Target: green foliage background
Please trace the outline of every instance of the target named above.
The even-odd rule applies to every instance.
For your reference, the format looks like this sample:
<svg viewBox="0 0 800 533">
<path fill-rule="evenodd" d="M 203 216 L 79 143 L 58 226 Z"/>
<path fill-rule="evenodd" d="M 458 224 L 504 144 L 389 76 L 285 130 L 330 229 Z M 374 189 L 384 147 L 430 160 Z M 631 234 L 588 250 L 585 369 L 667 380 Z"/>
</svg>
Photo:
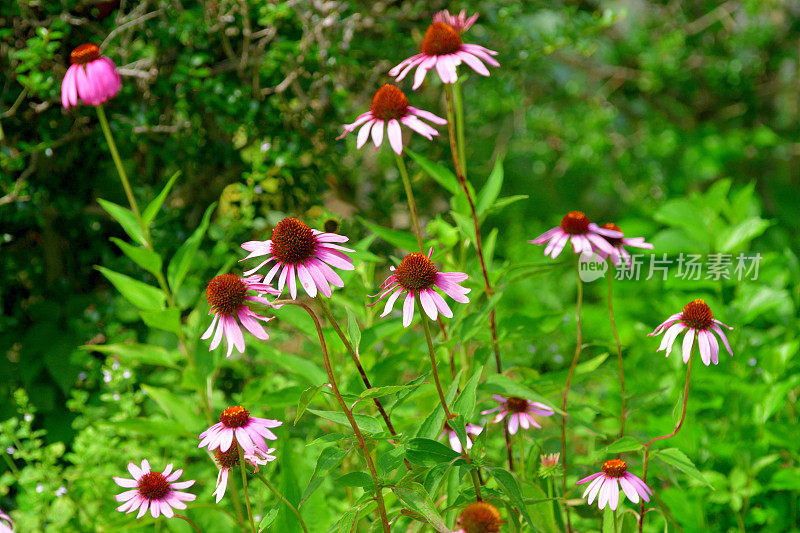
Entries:
<svg viewBox="0 0 800 533">
<path fill-rule="evenodd" d="M 684 452 L 702 473 L 691 477 L 666 460 L 652 463 L 656 501 L 670 527 L 691 531 L 798 531 L 800 433 L 797 428 L 799 273 L 798 114 L 800 10 L 790 1 L 636 3 L 616 2 L 360 2 L 153 1 L 93 4 L 69 0 L 62 2 L 7 2 L 0 6 L 0 257 L 0 396 L 0 450 L 15 449 L 0 466 L 0 509 L 10 509 L 21 531 L 117 531 L 133 522 L 114 511 L 112 475 L 121 475 L 128 459 L 183 463 L 203 503 L 210 503 L 215 471 L 196 448 L 195 436 L 204 424 L 172 332 L 146 327 L 136 308 L 115 291 L 94 264 L 154 284 L 152 276 L 129 262 L 109 239 L 126 237 L 96 199 L 126 203 L 92 108 L 61 109 L 59 89 L 71 49 L 85 42 L 99 43 L 122 70 L 124 88 L 106 107 L 136 195 L 146 204 L 177 170 L 181 173 L 153 227 L 154 239 L 165 263 L 200 224 L 209 205 L 217 203 L 208 230 L 176 295 L 186 330 L 196 338 L 205 328 L 204 285 L 214 274 L 236 268 L 242 241 L 266 237 L 284 215 L 300 216 L 316 227 L 332 216 L 358 246 L 357 270 L 333 301 L 359 318 L 363 361 L 377 386 L 405 384 L 427 371 L 423 338 L 363 306 L 409 237 L 375 233 L 363 221 L 405 231 L 409 225 L 401 184 L 388 149 L 356 151 L 353 140 L 335 141 L 342 125 L 364 111 L 389 68 L 414 52 L 434 11 L 446 7 L 481 12 L 469 39 L 499 52 L 500 67 L 485 79 L 463 68 L 469 179 L 480 191 L 499 157 L 505 170 L 500 197 L 529 196 L 485 216 L 483 233 L 492 249 L 506 374 L 557 403 L 574 343 L 574 273 L 563 260 L 556 266 L 527 241 L 557 223 L 566 211 L 577 209 L 599 222 L 615 221 L 630 235 L 643 235 L 656 246 L 655 253 L 760 253 L 763 257 L 757 281 L 662 279 L 615 284 L 615 305 L 628 378 L 630 434 L 641 440 L 668 431 L 677 415 L 683 368 L 676 357 L 664 360 L 646 333 L 693 298 L 704 297 L 720 320 L 737 328 L 730 336 L 735 357 L 722 356 L 719 367 L 696 366 L 687 425 L 668 445 Z M 270 328 L 274 341 L 250 345 L 246 358 L 230 360 L 196 343 L 198 365 L 214 377 L 214 405 L 244 402 L 260 415 L 288 420 L 281 430 L 276 478 L 291 500 L 299 500 L 325 444 L 307 444 L 343 428 L 307 412 L 293 425 L 302 391 L 325 381 L 313 336 L 305 319 L 284 309 Z M 587 284 L 583 321 L 586 350 L 570 404 L 575 425 L 570 443 L 571 463 L 595 472 L 617 430 L 619 395 L 604 284 Z M 424 224 L 444 266 L 472 274 L 473 303 L 454 318 L 455 330 L 478 342 L 460 350 L 464 382 L 490 355 L 476 258 L 457 222 L 460 206 L 441 185 L 410 163 Z M 335 477 L 362 468 L 351 453 L 305 504 L 312 531 L 324 531 L 349 510 L 358 486 L 344 487 Z M 527 456 L 526 497 L 536 494 L 538 452 L 558 450 L 556 422 L 518 444 Z M 413 435 L 436 396 L 428 385 L 415 392 L 393 415 L 399 431 Z M 274 531 L 296 531 L 294 520 L 264 492 L 254 496 L 258 512 Z M 421 90 L 409 94 L 412 104 L 444 116 L 440 87 L 431 74 Z M 407 143 L 428 159 L 450 165 L 444 128 L 432 144 L 415 135 Z M 195 513 L 205 532 L 232 528 L 233 506 Z M 357 396 L 361 384 L 332 336 L 345 389 Z M 502 465 L 504 444 L 495 427 L 485 442 L 488 460 Z M 599 528 L 596 509 L 577 505 L 582 532 Z M 102 348 L 134 341 L 162 348 L 142 354 Z M 490 380 L 478 388 L 478 408 L 491 407 Z M 309 407 L 331 411 L 332 400 L 319 396 Z M 552 522 L 540 505 L 534 507 L 539 525 Z M 659 531 L 662 519 L 654 517 L 646 527 Z M 457 489 L 446 501 L 458 507 Z"/>
</svg>

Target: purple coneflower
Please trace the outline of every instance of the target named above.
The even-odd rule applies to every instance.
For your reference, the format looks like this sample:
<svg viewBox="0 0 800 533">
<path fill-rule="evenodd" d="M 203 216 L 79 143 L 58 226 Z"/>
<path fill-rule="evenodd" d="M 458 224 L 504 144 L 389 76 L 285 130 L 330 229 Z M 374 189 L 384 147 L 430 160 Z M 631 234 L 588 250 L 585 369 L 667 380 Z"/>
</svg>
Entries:
<svg viewBox="0 0 800 533">
<path fill-rule="evenodd" d="M 663 339 L 657 351 L 666 350 L 665 358 L 669 356 L 675 341 L 681 332 L 688 330 L 683 339 L 682 346 L 682 354 L 684 363 L 688 363 L 695 337 L 696 337 L 702 361 L 708 367 L 712 361 L 716 366 L 719 362 L 719 345 L 714 333 L 719 336 L 731 356 L 733 355 L 726 336 L 720 326 L 730 329 L 732 328 L 715 319 L 709 306 L 701 299 L 695 299 L 684 306 L 683 311 L 671 316 L 647 336 L 654 336 L 664 333 Z"/>
<path fill-rule="evenodd" d="M 534 416 L 551 416 L 555 414 L 554 410 L 545 404 L 538 402 L 532 402 L 520 397 L 510 397 L 506 398 L 496 394 L 492 396 L 500 405 L 492 409 L 482 411 L 481 414 L 489 414 L 494 412 L 498 412 L 491 423 L 497 423 L 501 421 L 509 414 L 508 428 L 510 434 L 515 435 L 520 425 L 524 430 L 532 426 L 541 429 L 542 426 L 537 422 Z"/>
<path fill-rule="evenodd" d="M 121 78 L 112 59 L 100 55 L 99 47 L 93 44 L 83 44 L 73 50 L 70 56 L 71 65 L 68 69 L 63 79 L 61 89 L 62 106 L 66 109 L 77 105 L 79 100 L 84 104 L 92 106 L 100 105 L 116 95 L 121 87 Z"/>
<path fill-rule="evenodd" d="M 266 293 L 275 295 L 279 292 L 267 284 L 260 282 L 261 276 L 257 275 L 241 278 L 233 274 L 223 274 L 212 279 L 207 286 L 206 294 L 210 309 L 209 314 L 215 314 L 211 324 L 201 337 L 203 340 L 213 337 L 209 350 L 215 349 L 221 342 L 223 334 L 228 341 L 227 356 L 231 355 L 234 345 L 240 353 L 244 353 L 245 343 L 239 322 L 258 339 L 265 340 L 269 339 L 268 334 L 259 321 L 266 322 L 275 318 L 263 316 L 251 310 L 245 303 L 250 301 L 267 305 L 272 305 L 262 294 Z M 256 291 L 256 295 L 248 294 L 249 291 Z"/>
<path fill-rule="evenodd" d="M 448 438 L 451 448 L 458 453 L 462 453 L 463 449 L 460 441 L 455 431 L 450 427 L 448 423 L 445 423 L 442 436 Z M 465 431 L 467 435 L 466 440 L 466 449 L 469 450 L 473 447 L 473 443 L 469 437 L 469 435 L 478 436 L 483 431 L 483 427 L 475 424 L 467 423 L 465 427 Z"/>
<path fill-rule="evenodd" d="M 466 15 L 466 10 L 462 9 L 458 15 L 452 14 L 446 9 L 433 15 L 433 22 L 444 23 L 450 26 L 460 34 L 466 32 L 475 23 L 479 16 L 477 12 L 468 18 Z"/>
<path fill-rule="evenodd" d="M 116 477 L 112 478 L 119 486 L 131 489 L 115 496 L 116 501 L 123 503 L 116 509 L 121 512 L 131 513 L 138 508 L 137 518 L 144 516 L 149 508 L 151 516 L 155 518 L 162 514 L 168 518 L 174 516 L 173 509 L 186 509 L 185 501 L 194 501 L 196 495 L 178 490 L 188 488 L 194 484 L 194 480 L 177 482 L 183 471 L 179 469 L 173 472 L 173 464 L 168 464 L 162 473 L 151 471 L 149 462 L 145 459 L 141 464 L 141 468 L 132 463 L 128 463 L 128 470 L 134 479 Z"/>
<path fill-rule="evenodd" d="M 416 66 L 412 90 L 416 90 L 422 83 L 427 72 L 435 67 L 438 74 L 443 83 L 455 83 L 458 77 L 456 67 L 463 62 L 480 75 L 488 76 L 489 72 L 482 61 L 496 67 L 500 64 L 492 57 L 496 52 L 478 45 L 463 43 L 460 34 L 455 28 L 444 22 L 434 22 L 428 27 L 420 48 L 421 52 L 405 60 L 390 70 L 389 75 L 395 77 L 398 82 L 405 78 L 408 73 Z"/>
<path fill-rule="evenodd" d="M 273 230 L 270 241 L 249 241 L 242 244 L 242 248 L 250 252 L 242 261 L 255 257 L 268 256 L 260 264 L 244 273 L 250 275 L 274 260 L 276 263 L 264 278 L 263 283 L 270 284 L 280 269 L 278 281 L 278 294 L 288 285 L 292 300 L 297 298 L 297 280 L 310 297 L 316 297 L 318 290 L 328 297 L 332 296 L 330 285 L 343 287 L 344 283 L 330 266 L 345 270 L 354 270 L 352 260 L 342 252 L 353 252 L 354 250 L 335 244 L 348 241 L 347 237 L 334 233 L 324 233 L 313 229 L 298 219 L 289 217 L 280 221 Z"/>
<path fill-rule="evenodd" d="M 438 131 L 420 119 L 424 119 L 437 124 L 447 124 L 446 120 L 426 111 L 410 106 L 407 97 L 400 89 L 390 84 L 385 84 L 374 95 L 369 111 L 358 116 L 354 122 L 344 126 L 344 132 L 336 139 L 340 139 L 360 127 L 357 137 L 357 149 L 362 148 L 371 134 L 376 151 L 381 145 L 384 137 L 384 128 L 391 147 L 396 154 L 401 154 L 403 150 L 402 132 L 400 125 L 402 124 L 430 140 L 439 135 Z"/>
<path fill-rule="evenodd" d="M 0 510 L 0 533 L 13 533 L 13 524 L 9 515 L 2 510 Z"/>
<path fill-rule="evenodd" d="M 227 486 L 229 473 L 234 468 L 239 467 L 239 450 L 235 441 L 227 451 L 223 452 L 219 449 L 215 450 L 215 460 L 219 466 L 219 470 L 215 490 L 213 494 L 216 498 L 216 503 L 220 502 L 225 494 Z M 245 461 L 253 466 L 257 473 L 260 467 L 276 459 L 275 455 L 270 455 L 275 452 L 275 448 L 270 448 L 263 450 L 257 447 L 252 454 L 244 454 Z"/>
<path fill-rule="evenodd" d="M 485 501 L 478 501 L 468 504 L 461 512 L 457 520 L 457 525 L 459 528 L 452 533 L 499 533 L 504 522 L 497 508 Z"/>
<path fill-rule="evenodd" d="M 430 259 L 433 250 L 431 247 L 428 256 L 418 252 L 408 254 L 401 262 L 399 266 L 390 268 L 393 273 L 384 282 L 381 286 L 381 292 L 377 295 L 379 301 L 389 294 L 384 310 L 380 316 L 383 317 L 392 311 L 395 302 L 403 292 L 407 293 L 403 307 L 403 327 L 408 327 L 413 319 L 415 294 L 419 294 L 421 304 L 425 312 L 432 320 L 436 320 L 439 313 L 448 318 L 452 318 L 453 314 L 446 302 L 433 288 L 437 288 L 458 302 L 469 303 L 469 298 L 465 295 L 472 290 L 463 287 L 459 284 L 468 278 L 467 274 L 455 272 L 449 273 L 439 272 Z"/>
<path fill-rule="evenodd" d="M 549 255 L 554 259 L 560 254 L 567 242 L 571 241 L 575 254 L 591 255 L 594 247 L 607 254 L 612 255 L 618 253 L 613 245 L 608 242 L 607 238 L 622 238 L 623 234 L 618 231 L 602 228 L 589 221 L 585 214 L 579 211 L 571 211 L 563 217 L 560 225 L 547 231 L 529 242 L 534 244 L 541 245 L 547 243 L 544 254 Z"/>
<path fill-rule="evenodd" d="M 597 497 L 598 505 L 601 510 L 608 504 L 611 510 L 616 510 L 619 503 L 619 492 L 620 486 L 626 496 L 632 503 L 638 503 L 640 498 L 649 503 L 649 496 L 653 493 L 641 478 L 627 471 L 627 465 L 625 461 L 620 459 L 612 459 L 603 463 L 602 471 L 579 480 L 577 485 L 591 481 L 584 492 L 582 497 L 587 498 L 590 506 Z"/>
<path fill-rule="evenodd" d="M 623 246 L 630 246 L 645 249 L 654 249 L 653 244 L 645 242 L 645 237 L 640 237 L 628 238 L 623 236 L 619 238 L 609 237 L 604 238 L 614 248 L 615 253 L 609 254 L 602 250 L 594 249 L 601 261 L 610 255 L 613 263 L 618 266 L 621 265 L 624 267 L 631 265 L 631 255 Z M 613 223 L 607 223 L 600 227 L 602 229 L 615 231 L 621 234 L 623 233 L 619 226 Z"/>
<path fill-rule="evenodd" d="M 560 456 L 560 453 L 551 453 L 549 454 L 541 454 L 540 457 L 542 467 L 547 468 L 552 468 L 558 465 Z"/>
<path fill-rule="evenodd" d="M 276 435 L 269 429 L 278 427 L 282 425 L 281 421 L 270 419 L 251 417 L 249 411 L 241 406 L 233 406 L 225 409 L 220 416 L 220 421 L 201 433 L 198 448 L 207 446 L 210 451 L 218 448 L 223 452 L 228 451 L 236 440 L 247 454 L 255 454 L 256 448 L 263 450 L 268 449 L 265 439 L 277 440 Z"/>
</svg>

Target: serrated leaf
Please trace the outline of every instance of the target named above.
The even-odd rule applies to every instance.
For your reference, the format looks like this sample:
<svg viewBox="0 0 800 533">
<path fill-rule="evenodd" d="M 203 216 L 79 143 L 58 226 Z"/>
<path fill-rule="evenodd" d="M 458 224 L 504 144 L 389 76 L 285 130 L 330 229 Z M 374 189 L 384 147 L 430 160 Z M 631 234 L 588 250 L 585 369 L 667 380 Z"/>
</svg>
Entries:
<svg viewBox="0 0 800 533">
<path fill-rule="evenodd" d="M 352 414 L 360 430 L 365 432 L 374 434 L 381 433 L 382 429 L 382 426 L 375 417 L 357 414 Z M 348 427 L 352 427 L 345 414 L 340 412 L 332 411 L 323 411 L 311 409 L 307 410 L 316 415 L 331 421 Z"/>
<path fill-rule="evenodd" d="M 148 205 L 145 209 L 142 215 L 145 224 L 149 225 L 157 214 L 175 182 L 182 172 L 177 170 L 172 176 L 159 194 Z"/>
<path fill-rule="evenodd" d="M 159 289 L 123 274 L 118 273 L 101 266 L 94 267 L 103 274 L 127 300 L 140 309 L 145 310 L 162 309 L 166 300 L 164 293 Z"/>
<path fill-rule="evenodd" d="M 406 148 L 405 151 L 422 169 L 427 174 L 452 194 L 458 195 L 460 188 L 457 177 L 447 168 L 434 162 L 429 160 L 423 156 L 411 150 Z"/>
<path fill-rule="evenodd" d="M 446 533 L 450 531 L 442 517 L 436 509 L 435 505 L 425 489 L 421 484 L 414 482 L 410 482 L 392 487 L 392 490 L 401 502 L 414 513 L 422 518 L 439 533 Z"/>
<path fill-rule="evenodd" d="M 192 261 L 200 245 L 209 225 L 211 215 L 217 203 L 212 203 L 206 210 L 200 224 L 192 234 L 178 249 L 172 258 L 167 269 L 167 276 L 169 285 L 173 293 L 177 292 L 189 269 Z"/>
<path fill-rule="evenodd" d="M 99 198 L 97 200 L 101 207 L 113 217 L 122 227 L 125 232 L 136 242 L 142 245 L 146 244 L 142 228 L 133 212 L 115 203 Z"/>
<path fill-rule="evenodd" d="M 676 448 L 668 448 L 659 451 L 654 455 L 662 461 L 677 468 L 692 478 L 704 484 L 713 490 L 714 488 L 697 468 L 688 456 Z"/>
<path fill-rule="evenodd" d="M 84 345 L 80 347 L 81 350 L 90 351 L 94 351 L 116 355 L 122 364 L 127 365 L 136 363 L 147 364 L 177 368 L 177 353 L 169 351 L 162 347 L 145 344 L 107 344 L 103 345 Z"/>
<path fill-rule="evenodd" d="M 529 514 L 519 485 L 515 477 L 510 472 L 498 467 L 490 467 L 488 469 L 497 482 L 500 489 L 511 501 L 517 508 L 532 529 L 537 529 L 534 524 Z"/>
<path fill-rule="evenodd" d="M 449 447 L 435 440 L 424 438 L 412 438 L 406 446 L 406 458 L 412 463 L 428 467 L 432 467 L 444 463 L 449 463 L 460 457 L 460 454 Z"/>
</svg>

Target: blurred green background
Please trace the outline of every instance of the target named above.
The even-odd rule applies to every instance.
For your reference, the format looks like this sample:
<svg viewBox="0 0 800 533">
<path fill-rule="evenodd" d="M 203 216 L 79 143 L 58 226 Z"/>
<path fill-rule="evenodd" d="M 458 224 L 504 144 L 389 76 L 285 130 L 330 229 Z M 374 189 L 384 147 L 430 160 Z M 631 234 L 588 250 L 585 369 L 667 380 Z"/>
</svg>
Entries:
<svg viewBox="0 0 800 533">
<path fill-rule="evenodd" d="M 466 39 L 498 51 L 501 66 L 484 79 L 463 67 L 469 179 L 479 189 L 500 155 L 506 171 L 501 196 L 529 195 L 485 220 L 484 236 L 498 229 L 494 261 L 499 265 L 521 265 L 521 276 L 504 269 L 499 286 L 515 285 L 498 311 L 504 329 L 506 364 L 535 372 L 563 369 L 572 342 L 574 279 L 566 269 L 529 280 L 524 264 L 546 262 L 528 240 L 556 224 L 567 210 L 581 210 L 596 222 L 616 221 L 630 236 L 645 235 L 659 253 L 760 252 L 764 258 L 757 282 L 652 280 L 619 284 L 616 307 L 629 365 L 631 396 L 655 401 L 651 414 L 635 408 L 630 417 L 644 436 L 668 427 L 682 370 L 674 359 L 664 363 L 645 333 L 697 295 L 707 299 L 720 320 L 734 326 L 735 359 L 721 356 L 720 368 L 700 368 L 693 424 L 673 444 L 692 457 L 718 490 L 711 492 L 697 482 L 688 496 L 677 482 L 660 493 L 685 531 L 797 531 L 800 450 L 797 437 L 799 273 L 800 119 L 800 4 L 788 1 L 599 2 L 403 1 L 262 2 L 257 1 L 21 2 L 0 5 L 0 355 L 0 420 L 7 420 L 0 445 L 12 448 L 11 432 L 47 443 L 29 462 L 61 469 L 81 462 L 70 456 L 103 458 L 112 452 L 97 450 L 95 421 L 134 407 L 136 385 L 110 367 L 105 355 L 77 347 L 147 335 L 136 314 L 93 267 L 98 264 L 143 279 L 107 239 L 125 235 L 97 203 L 97 197 L 126 203 L 92 108 L 61 109 L 60 84 L 72 48 L 89 41 L 101 45 L 122 71 L 123 88 L 106 108 L 137 197 L 151 199 L 175 171 L 182 171 L 153 235 L 168 256 L 196 229 L 209 203 L 220 202 L 196 264 L 205 274 L 188 279 L 177 298 L 188 305 L 199 297 L 208 278 L 240 257 L 239 241 L 263 238 L 284 213 L 317 221 L 334 216 L 355 240 L 371 234 L 358 217 L 389 227 L 409 229 L 401 185 L 389 149 L 356 151 L 352 137 L 336 142 L 342 126 L 364 111 L 391 67 L 415 51 L 433 12 L 443 8 L 481 13 Z M 17 480 L 5 471 L 0 507 L 39 506 L 47 516 L 65 513 L 55 476 Z M 427 233 L 445 242 L 455 234 L 446 191 L 410 164 Z M 608 383 L 578 389 L 587 402 L 585 417 L 615 414 L 614 364 L 611 360 L 596 374 Z M 608 341 L 603 285 L 587 288 L 586 337 Z M 438 84 L 432 75 L 415 94 L 404 84 L 412 105 L 445 115 Z M 449 163 L 445 129 L 432 144 L 415 135 L 407 144 L 430 159 Z M 244 378 L 235 367 L 220 374 L 218 386 L 237 392 Z M 122 391 L 132 404 L 115 408 L 107 406 Z M 370 251 L 387 256 L 393 248 L 377 240 Z M 19 418 L 23 412 L 37 413 L 32 422 Z"/>
</svg>

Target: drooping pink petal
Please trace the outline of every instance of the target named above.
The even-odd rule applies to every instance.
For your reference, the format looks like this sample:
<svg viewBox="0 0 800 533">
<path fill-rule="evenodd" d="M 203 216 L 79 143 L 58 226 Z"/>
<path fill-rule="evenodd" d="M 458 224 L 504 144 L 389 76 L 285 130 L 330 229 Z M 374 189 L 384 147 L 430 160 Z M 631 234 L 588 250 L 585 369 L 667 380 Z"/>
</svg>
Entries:
<svg viewBox="0 0 800 533">
<path fill-rule="evenodd" d="M 414 304 L 414 296 L 411 290 L 407 295 L 404 302 L 403 311 L 403 326 L 407 327 L 410 325 L 413 318 Z"/>
</svg>

